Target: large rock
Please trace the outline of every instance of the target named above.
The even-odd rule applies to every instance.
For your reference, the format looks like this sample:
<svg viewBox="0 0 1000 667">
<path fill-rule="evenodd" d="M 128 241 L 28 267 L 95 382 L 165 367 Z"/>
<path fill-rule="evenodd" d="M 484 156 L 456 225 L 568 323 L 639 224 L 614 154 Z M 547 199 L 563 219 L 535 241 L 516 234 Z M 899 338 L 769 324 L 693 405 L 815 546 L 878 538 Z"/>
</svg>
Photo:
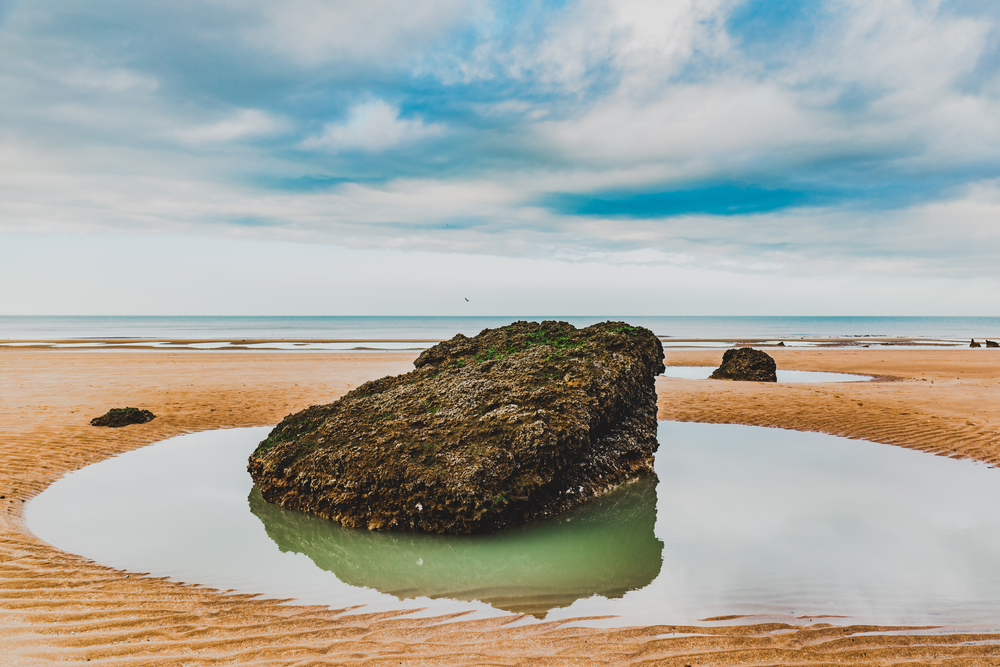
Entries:
<svg viewBox="0 0 1000 667">
<path fill-rule="evenodd" d="M 631 479 L 653 474 L 652 457 L 657 447 L 655 376 L 664 371 L 662 344 L 649 330 L 611 321 L 578 330 L 565 322 L 518 322 L 468 338 L 461 334 L 422 353 L 409 374 L 367 382 L 332 404 L 312 407 L 284 419 L 250 457 L 248 469 L 266 501 L 338 521 L 348 527 L 459 533 L 487 532 L 560 513 Z"/>
<path fill-rule="evenodd" d="M 724 354 L 722 365 L 711 374 L 710 379 L 720 379 L 744 381 L 777 382 L 776 371 L 776 364 L 773 358 L 764 352 L 746 347 L 727 350 Z"/>
</svg>

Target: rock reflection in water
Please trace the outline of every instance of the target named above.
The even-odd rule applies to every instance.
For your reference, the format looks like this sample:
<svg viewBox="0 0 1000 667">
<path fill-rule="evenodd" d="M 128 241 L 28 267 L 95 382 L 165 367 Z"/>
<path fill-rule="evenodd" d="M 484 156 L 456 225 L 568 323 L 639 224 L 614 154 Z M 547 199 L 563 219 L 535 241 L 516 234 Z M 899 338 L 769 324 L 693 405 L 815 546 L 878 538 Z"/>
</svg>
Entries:
<svg viewBox="0 0 1000 667">
<path fill-rule="evenodd" d="M 646 478 L 627 485 L 559 517 L 488 535 L 447 535 L 372 531 L 343 527 L 339 524 L 265 502 L 255 485 L 248 498 L 251 511 L 261 520 L 268 535 L 283 552 L 304 553 L 319 567 L 335 574 L 344 583 L 372 588 L 402 599 L 420 597 L 478 600 L 509 611 L 538 615 L 597 594 L 611 599 L 650 584 L 661 569 L 663 543 L 653 534 L 656 515 L 656 479 Z"/>
</svg>

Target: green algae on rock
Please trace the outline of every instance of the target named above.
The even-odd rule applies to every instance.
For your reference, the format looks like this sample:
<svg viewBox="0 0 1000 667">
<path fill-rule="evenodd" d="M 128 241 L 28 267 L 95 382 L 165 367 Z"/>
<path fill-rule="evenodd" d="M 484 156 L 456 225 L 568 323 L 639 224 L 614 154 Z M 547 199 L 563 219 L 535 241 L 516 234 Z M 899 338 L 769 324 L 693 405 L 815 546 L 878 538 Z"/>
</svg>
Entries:
<svg viewBox="0 0 1000 667">
<path fill-rule="evenodd" d="M 652 332 L 620 322 L 606 322 L 578 330 L 566 322 L 547 321 L 542 323 L 518 322 L 468 338 L 460 334 L 421 353 L 410 373 L 367 382 L 331 404 L 311 407 L 285 418 L 253 452 L 247 466 L 265 501 L 331 519 L 349 527 L 446 533 L 483 533 L 562 513 L 631 479 L 653 475 L 652 458 L 657 447 L 655 376 L 664 371 L 662 346 Z"/>
</svg>

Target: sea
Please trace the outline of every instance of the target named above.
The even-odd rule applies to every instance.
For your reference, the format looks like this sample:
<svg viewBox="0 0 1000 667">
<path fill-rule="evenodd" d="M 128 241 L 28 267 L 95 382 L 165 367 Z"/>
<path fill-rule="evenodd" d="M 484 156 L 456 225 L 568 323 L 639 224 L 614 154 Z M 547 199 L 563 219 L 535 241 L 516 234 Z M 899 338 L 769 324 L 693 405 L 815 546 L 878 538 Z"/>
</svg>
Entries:
<svg viewBox="0 0 1000 667">
<path fill-rule="evenodd" d="M 563 320 L 580 327 L 608 320 L 619 321 L 648 328 L 663 339 L 768 339 L 868 337 L 918 338 L 951 341 L 1000 338 L 1000 317 L 848 316 L 646 316 L 610 315 L 580 316 L 547 315 L 543 316 L 0 316 L 0 341 L 122 339 L 313 340 L 444 340 L 460 333 L 471 337 L 484 329 L 503 326 L 515 321 Z"/>
</svg>

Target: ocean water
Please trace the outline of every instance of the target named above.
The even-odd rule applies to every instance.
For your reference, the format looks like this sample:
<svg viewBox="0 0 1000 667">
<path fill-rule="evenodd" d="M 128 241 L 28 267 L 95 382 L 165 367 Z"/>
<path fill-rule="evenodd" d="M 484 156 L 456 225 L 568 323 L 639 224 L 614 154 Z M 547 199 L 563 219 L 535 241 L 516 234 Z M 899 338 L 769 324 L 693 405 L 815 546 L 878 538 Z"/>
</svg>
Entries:
<svg viewBox="0 0 1000 667">
<path fill-rule="evenodd" d="M 547 315 L 543 316 L 493 316 L 485 317 L 321 316 L 311 317 L 259 316 L 0 316 L 0 340 L 56 340 L 98 338 L 197 339 L 415 339 L 444 340 L 458 333 L 472 336 L 487 328 L 502 326 L 518 320 L 565 320 L 579 327 L 607 320 L 623 321 L 648 328 L 661 337 L 683 339 L 795 338 L 848 337 L 906 337 L 954 340 L 1000 338 L 1000 317 L 860 317 L 842 316 L 820 317 L 637 316 L 619 315 L 580 316 Z"/>
</svg>

